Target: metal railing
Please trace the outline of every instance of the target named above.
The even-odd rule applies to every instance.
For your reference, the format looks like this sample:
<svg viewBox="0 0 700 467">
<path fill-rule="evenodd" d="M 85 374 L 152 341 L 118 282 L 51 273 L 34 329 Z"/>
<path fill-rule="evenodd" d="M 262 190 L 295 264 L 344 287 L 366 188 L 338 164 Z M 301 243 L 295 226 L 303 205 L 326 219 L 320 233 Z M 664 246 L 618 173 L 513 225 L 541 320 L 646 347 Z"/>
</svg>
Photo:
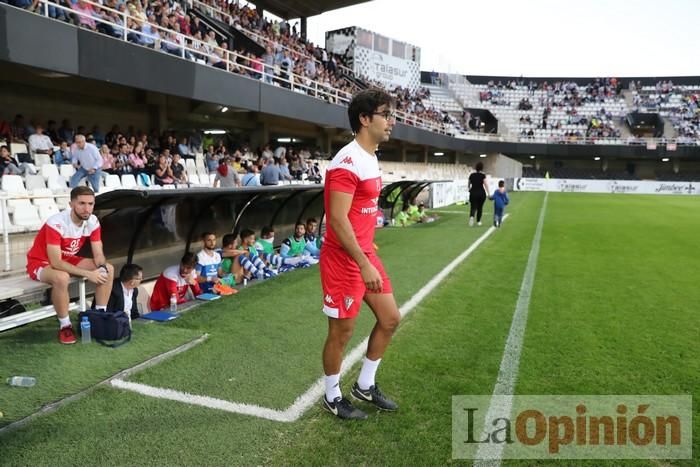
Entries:
<svg viewBox="0 0 700 467">
<path fill-rule="evenodd" d="M 275 68 L 266 65 L 258 58 L 252 58 L 218 46 L 214 46 L 177 32 L 150 24 L 151 33 L 130 26 L 131 23 L 140 24 L 144 23 L 143 19 L 128 14 L 128 10 L 121 12 L 88 0 L 80 0 L 84 4 L 90 5 L 95 13 L 100 14 L 104 12 L 121 18 L 121 24 L 117 24 L 103 17 L 99 17 L 58 4 L 48 0 L 39 0 L 40 9 L 39 13 L 50 18 L 57 15 L 56 11 L 62 11 L 67 18 L 74 16 L 88 19 L 97 26 L 108 27 L 112 29 L 112 37 L 155 50 L 160 50 L 183 59 L 213 66 L 223 70 L 245 75 L 272 85 L 279 86 L 336 104 L 347 105 L 352 98 L 352 94 L 304 76 L 299 75 L 290 70 L 274 73 Z M 398 122 L 443 134 L 451 134 L 450 128 L 439 122 L 428 120 L 403 112 L 396 112 Z M 246 64 L 252 60 L 258 63 L 257 69 Z M 145 38 L 150 39 L 147 44 L 140 42 Z"/>
<path fill-rule="evenodd" d="M 280 47 L 288 52 L 298 54 L 315 61 L 316 66 L 323 66 L 322 62 L 315 58 L 314 56 L 297 49 L 290 48 L 250 29 L 248 29 L 236 23 L 236 19 L 227 12 L 207 3 L 197 0 L 186 0 L 191 6 L 200 5 L 205 9 L 205 13 L 220 21 L 222 21 L 210 12 L 215 12 L 222 17 L 228 19 L 227 24 L 246 34 L 254 40 L 260 45 L 270 46 L 271 48 Z M 347 74 L 354 74 L 353 70 L 339 63 L 338 62 L 337 67 Z"/>
</svg>

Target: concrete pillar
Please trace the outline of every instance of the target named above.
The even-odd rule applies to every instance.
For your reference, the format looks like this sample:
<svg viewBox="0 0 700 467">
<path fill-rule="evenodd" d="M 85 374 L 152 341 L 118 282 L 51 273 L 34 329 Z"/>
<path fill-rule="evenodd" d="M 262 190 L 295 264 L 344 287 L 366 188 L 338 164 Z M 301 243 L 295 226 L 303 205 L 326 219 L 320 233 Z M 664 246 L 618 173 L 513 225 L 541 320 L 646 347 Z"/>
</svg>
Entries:
<svg viewBox="0 0 700 467">
<path fill-rule="evenodd" d="M 678 174 L 680 169 L 680 164 L 679 159 L 673 159 L 672 162 L 672 166 L 673 172 L 674 174 Z"/>
<path fill-rule="evenodd" d="M 270 141 L 270 126 L 268 122 L 264 120 L 258 120 L 256 125 L 256 129 L 251 133 L 250 138 L 250 143 L 252 147 L 263 147 L 267 144 L 272 144 L 272 149 L 274 149 L 275 143 Z"/>
<path fill-rule="evenodd" d="M 428 162 L 428 156 L 429 148 L 426 146 L 424 146 L 423 157 L 423 162 L 427 164 Z"/>
<path fill-rule="evenodd" d="M 300 20 L 300 24 L 301 24 L 300 30 L 301 38 L 306 41 L 307 35 L 307 18 L 303 16 Z M 325 43 L 321 46 L 325 47 Z"/>
<path fill-rule="evenodd" d="M 400 150 L 401 158 L 401 162 L 407 162 L 407 151 L 405 143 L 402 143 L 401 146 Z"/>
<path fill-rule="evenodd" d="M 146 96 L 146 102 L 148 106 L 149 118 L 149 122 L 151 129 L 155 129 L 159 134 L 163 131 L 168 128 L 167 96 L 157 93 L 149 93 Z"/>
<path fill-rule="evenodd" d="M 607 172 L 608 168 L 608 160 L 603 158 L 601 158 L 601 168 L 603 172 Z"/>
<path fill-rule="evenodd" d="M 332 156 L 332 142 L 334 134 L 334 129 L 328 129 L 320 128 L 317 133 L 316 142 L 322 153 Z"/>
</svg>

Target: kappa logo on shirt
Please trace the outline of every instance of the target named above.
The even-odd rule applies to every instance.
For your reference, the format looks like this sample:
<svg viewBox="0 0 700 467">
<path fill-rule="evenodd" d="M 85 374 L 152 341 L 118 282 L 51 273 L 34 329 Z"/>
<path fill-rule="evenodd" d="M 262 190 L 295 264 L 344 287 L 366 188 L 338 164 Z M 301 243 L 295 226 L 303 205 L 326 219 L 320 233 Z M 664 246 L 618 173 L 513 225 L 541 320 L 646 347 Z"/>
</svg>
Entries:
<svg viewBox="0 0 700 467">
<path fill-rule="evenodd" d="M 334 304 L 334 302 L 332 298 L 328 293 L 325 297 L 325 301 L 329 304 Z"/>
<path fill-rule="evenodd" d="M 349 156 L 347 156 L 343 159 L 342 159 L 340 163 L 343 164 L 353 165 L 353 161 L 351 157 Z"/>
</svg>

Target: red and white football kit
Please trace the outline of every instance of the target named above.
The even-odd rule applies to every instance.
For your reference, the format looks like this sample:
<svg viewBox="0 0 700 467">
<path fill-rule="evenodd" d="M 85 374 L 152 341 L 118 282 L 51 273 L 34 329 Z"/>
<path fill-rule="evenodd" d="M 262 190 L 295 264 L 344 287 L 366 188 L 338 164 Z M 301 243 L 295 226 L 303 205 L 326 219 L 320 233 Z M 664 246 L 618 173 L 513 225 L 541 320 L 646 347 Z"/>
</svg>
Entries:
<svg viewBox="0 0 700 467">
<path fill-rule="evenodd" d="M 382 185 L 377 157 L 365 151 L 355 139 L 340 150 L 328 166 L 326 176 L 324 197 L 326 214 L 329 212 L 330 191 L 336 191 L 352 194 L 353 198 L 348 217 L 359 245 L 371 263 L 380 273 L 383 283 L 382 290 L 378 293 L 392 293 L 392 287 L 373 245 L 378 208 L 378 200 Z M 328 224 L 320 256 L 320 270 L 324 299 L 323 312 L 329 317 L 343 319 L 356 317 L 358 313 L 367 290 L 361 275 L 359 266 L 343 248 L 331 226 Z"/>
<path fill-rule="evenodd" d="M 96 216 L 91 215 L 87 221 L 83 221 L 80 225 L 76 225 L 71 218 L 71 209 L 67 209 L 49 217 L 36 236 L 33 245 L 27 254 L 27 271 L 30 277 L 34 280 L 40 281 L 41 272 L 49 263 L 47 251 L 47 245 L 59 245 L 61 250 L 61 259 L 75 266 L 84 258 L 77 255 L 83 245 L 88 239 L 92 242 L 101 242 L 101 226 Z"/>
</svg>

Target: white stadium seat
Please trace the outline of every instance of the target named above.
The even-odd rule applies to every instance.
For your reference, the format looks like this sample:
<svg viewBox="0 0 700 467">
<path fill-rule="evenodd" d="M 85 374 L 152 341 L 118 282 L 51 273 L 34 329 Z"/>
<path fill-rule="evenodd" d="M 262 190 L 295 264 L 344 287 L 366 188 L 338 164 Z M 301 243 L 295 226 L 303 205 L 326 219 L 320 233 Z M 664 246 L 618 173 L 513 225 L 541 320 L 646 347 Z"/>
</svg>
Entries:
<svg viewBox="0 0 700 467">
<path fill-rule="evenodd" d="M 2 178 L 2 182 L 1 184 L 2 190 L 6 192 L 11 195 L 27 195 L 28 193 L 24 185 L 23 178 L 19 175 L 3 175 Z"/>
<path fill-rule="evenodd" d="M 27 175 L 25 178 L 25 185 L 27 190 L 31 192 L 37 189 L 44 189 L 47 187 L 46 182 L 43 176 L 39 175 Z"/>
<path fill-rule="evenodd" d="M 105 188 L 108 189 L 104 191 L 107 191 L 115 189 L 119 189 L 122 188 L 120 179 L 118 175 L 110 174 L 106 176 L 105 183 Z"/>
<path fill-rule="evenodd" d="M 64 192 L 68 190 L 68 183 L 66 179 L 57 173 L 50 176 L 47 181 L 47 187 L 52 190 L 52 192 L 56 193 L 60 193 Z"/>
<path fill-rule="evenodd" d="M 43 179 L 49 180 L 49 178 L 55 175 L 59 175 L 59 172 L 57 166 L 53 164 L 45 164 L 41 166 L 41 175 L 45 178 Z"/>
<path fill-rule="evenodd" d="M 52 215 L 61 211 L 55 203 L 54 205 L 43 205 L 39 206 L 39 216 L 42 224 Z"/>
<path fill-rule="evenodd" d="M 42 223 L 36 207 L 35 208 L 28 199 L 8 201 L 8 205 L 12 202 L 12 207 L 8 206 L 8 210 L 13 213 L 13 224 L 19 227 L 23 227 L 31 229 L 38 229 Z"/>
<path fill-rule="evenodd" d="M 137 188 L 137 185 L 135 177 L 133 174 L 123 174 L 121 177 L 121 184 L 122 188 L 127 189 L 133 189 Z"/>
<path fill-rule="evenodd" d="M 35 196 L 42 196 L 39 198 L 34 198 L 32 201 L 34 205 L 38 207 L 50 205 L 51 206 L 56 206 L 56 202 L 53 196 L 53 192 L 48 188 L 41 189 L 37 189 L 33 190 L 32 195 Z"/>
<path fill-rule="evenodd" d="M 36 166 L 40 167 L 44 165 L 45 164 L 51 164 L 52 162 L 50 155 L 46 154 L 38 154 L 38 153 L 33 155 L 34 162 Z"/>
<path fill-rule="evenodd" d="M 69 180 L 75 172 L 75 168 L 70 164 L 61 164 L 59 167 L 59 171 L 60 175 L 64 177 L 65 179 Z"/>
</svg>

